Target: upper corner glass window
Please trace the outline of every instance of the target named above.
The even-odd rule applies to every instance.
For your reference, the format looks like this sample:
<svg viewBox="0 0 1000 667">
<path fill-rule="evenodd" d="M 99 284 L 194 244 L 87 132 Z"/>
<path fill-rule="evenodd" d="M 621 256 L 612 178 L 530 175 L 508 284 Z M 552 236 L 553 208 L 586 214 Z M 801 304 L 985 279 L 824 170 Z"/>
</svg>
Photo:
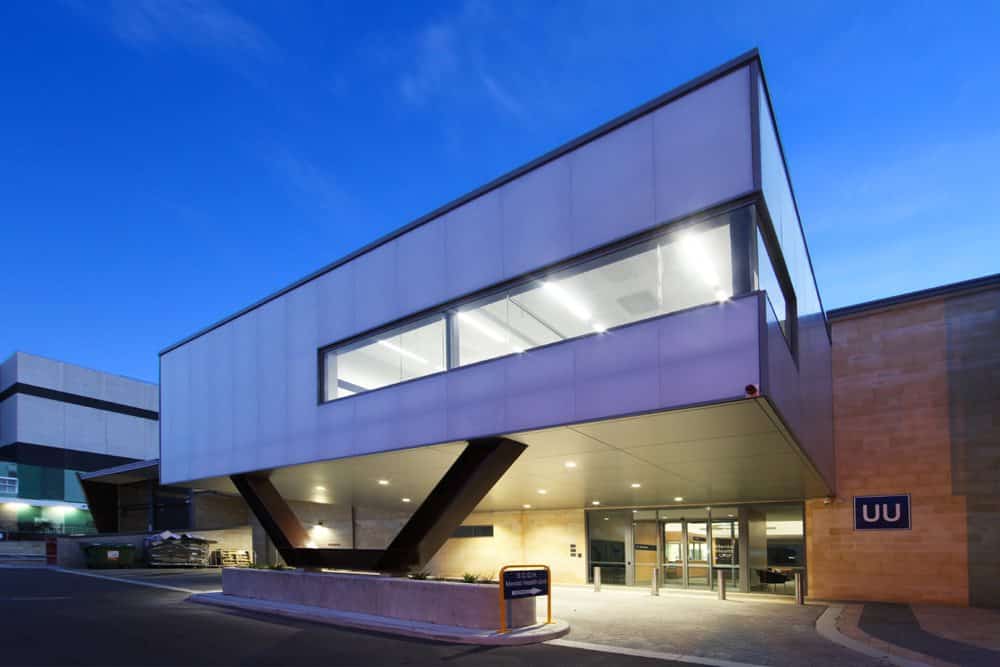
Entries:
<svg viewBox="0 0 1000 667">
<path fill-rule="evenodd" d="M 446 323 L 443 313 L 356 342 L 324 353 L 324 400 L 329 401 L 446 370 Z"/>
<path fill-rule="evenodd" d="M 756 233 L 758 266 L 757 275 L 757 289 L 764 291 L 769 305 L 768 320 L 776 322 L 786 339 L 789 340 L 788 311 L 784 293 L 773 266 L 767 246 L 761 233 L 758 229 Z"/>
</svg>

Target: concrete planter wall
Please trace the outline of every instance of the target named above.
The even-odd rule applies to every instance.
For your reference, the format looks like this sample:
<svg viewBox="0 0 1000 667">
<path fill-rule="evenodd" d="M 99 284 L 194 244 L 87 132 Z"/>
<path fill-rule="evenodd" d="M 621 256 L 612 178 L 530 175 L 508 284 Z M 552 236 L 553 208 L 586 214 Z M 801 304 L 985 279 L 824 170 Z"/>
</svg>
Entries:
<svg viewBox="0 0 1000 667">
<path fill-rule="evenodd" d="M 500 624 L 497 584 L 474 584 L 421 580 L 371 575 L 293 571 L 230 569 L 223 569 L 223 594 L 269 601 L 313 606 L 341 611 L 366 614 L 404 620 L 480 629 L 497 629 Z M 536 598 L 511 600 L 507 603 L 509 627 L 525 627 L 536 623 Z"/>
</svg>

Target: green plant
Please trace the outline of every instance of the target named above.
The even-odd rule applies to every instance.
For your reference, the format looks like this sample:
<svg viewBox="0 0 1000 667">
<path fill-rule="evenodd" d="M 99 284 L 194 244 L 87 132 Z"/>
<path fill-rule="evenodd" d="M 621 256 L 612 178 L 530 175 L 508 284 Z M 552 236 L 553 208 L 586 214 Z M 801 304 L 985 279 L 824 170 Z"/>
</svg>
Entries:
<svg viewBox="0 0 1000 667">
<path fill-rule="evenodd" d="M 478 575 L 471 573 L 467 572 L 462 575 L 464 583 L 476 583 L 480 578 Z"/>
<path fill-rule="evenodd" d="M 409 578 L 419 580 L 427 580 L 430 576 L 430 572 L 425 570 L 416 570 L 409 573 Z"/>
</svg>

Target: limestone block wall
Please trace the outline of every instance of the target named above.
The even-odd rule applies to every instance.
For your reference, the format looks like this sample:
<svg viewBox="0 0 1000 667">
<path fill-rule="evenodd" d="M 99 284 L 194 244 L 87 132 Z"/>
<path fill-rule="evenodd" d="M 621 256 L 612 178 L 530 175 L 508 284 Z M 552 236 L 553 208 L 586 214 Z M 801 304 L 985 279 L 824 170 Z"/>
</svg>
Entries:
<svg viewBox="0 0 1000 667">
<path fill-rule="evenodd" d="M 820 598 L 1000 606 L 1000 418 L 1000 287 L 906 303 L 833 321 L 834 423 L 838 496 L 828 505 L 820 498 L 806 502 L 809 595 Z M 853 526 L 853 496 L 911 493 L 911 531 L 854 531 Z"/>
<path fill-rule="evenodd" d="M 459 577 L 467 572 L 496 578 L 500 566 L 519 563 L 536 563 L 550 566 L 554 583 L 585 583 L 587 561 L 584 510 L 493 512 L 474 513 L 465 520 L 463 525 L 494 525 L 494 537 L 451 538 L 428 564 L 428 569 L 437 576 Z M 571 555 L 571 545 L 575 545 L 577 555 Z"/>
</svg>

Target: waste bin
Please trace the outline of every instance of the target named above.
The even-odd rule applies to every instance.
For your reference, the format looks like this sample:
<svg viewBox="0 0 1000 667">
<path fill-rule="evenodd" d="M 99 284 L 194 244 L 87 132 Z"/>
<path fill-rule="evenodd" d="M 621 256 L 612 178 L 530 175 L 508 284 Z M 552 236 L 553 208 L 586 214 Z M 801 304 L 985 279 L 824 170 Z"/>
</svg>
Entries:
<svg viewBox="0 0 1000 667">
<path fill-rule="evenodd" d="M 81 545 L 85 553 L 87 569 L 96 569 L 127 568 L 133 565 L 135 558 L 135 546 L 130 544 L 87 544 Z"/>
</svg>

